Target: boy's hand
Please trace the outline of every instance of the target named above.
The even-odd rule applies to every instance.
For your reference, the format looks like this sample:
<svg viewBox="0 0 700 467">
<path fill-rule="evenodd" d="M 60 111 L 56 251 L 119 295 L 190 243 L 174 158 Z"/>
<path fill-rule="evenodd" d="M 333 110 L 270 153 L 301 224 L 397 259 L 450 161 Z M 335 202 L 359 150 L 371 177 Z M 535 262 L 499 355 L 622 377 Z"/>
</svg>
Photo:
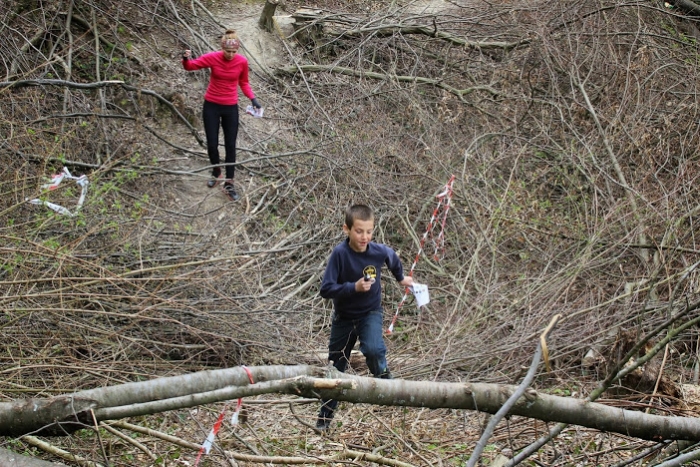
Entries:
<svg viewBox="0 0 700 467">
<path fill-rule="evenodd" d="M 182 55 L 182 58 L 185 60 L 189 60 L 191 57 L 191 50 L 185 50 Z"/>
<path fill-rule="evenodd" d="M 365 293 L 363 292 L 368 292 L 371 288 L 372 284 L 376 281 L 373 279 L 367 280 L 363 277 L 362 276 L 355 284 L 355 291 L 358 292 Z"/>
<path fill-rule="evenodd" d="M 402 285 L 406 287 L 410 287 L 413 286 L 414 282 L 413 277 L 411 276 L 405 276 L 403 280 L 399 283 Z"/>
</svg>

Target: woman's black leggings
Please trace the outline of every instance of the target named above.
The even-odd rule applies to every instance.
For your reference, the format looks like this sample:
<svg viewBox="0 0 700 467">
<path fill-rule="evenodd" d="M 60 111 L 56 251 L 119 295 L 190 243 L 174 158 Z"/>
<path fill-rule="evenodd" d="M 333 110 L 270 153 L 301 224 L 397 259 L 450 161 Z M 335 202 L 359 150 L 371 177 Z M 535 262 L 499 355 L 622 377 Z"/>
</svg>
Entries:
<svg viewBox="0 0 700 467">
<path fill-rule="evenodd" d="M 219 138 L 219 126 L 223 127 L 225 152 L 226 156 L 225 160 L 226 164 L 232 164 L 226 166 L 226 179 L 232 180 L 234 177 L 236 157 L 236 144 L 239 122 L 238 105 L 222 105 L 209 102 L 205 100 L 203 108 L 203 120 L 207 143 L 207 151 L 211 164 L 216 166 L 212 173 L 216 178 L 220 173 L 220 158 L 218 146 Z"/>
</svg>

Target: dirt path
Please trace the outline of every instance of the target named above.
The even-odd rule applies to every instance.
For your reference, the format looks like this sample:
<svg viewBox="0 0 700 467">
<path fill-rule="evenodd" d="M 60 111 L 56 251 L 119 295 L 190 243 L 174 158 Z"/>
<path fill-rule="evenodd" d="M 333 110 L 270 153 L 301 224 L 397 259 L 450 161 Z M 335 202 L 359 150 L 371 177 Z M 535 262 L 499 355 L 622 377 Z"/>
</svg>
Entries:
<svg viewBox="0 0 700 467">
<path fill-rule="evenodd" d="M 240 4 L 232 6 L 221 5 L 212 14 L 218 19 L 222 32 L 228 28 L 236 30 L 242 42 L 241 54 L 249 59 L 251 86 L 265 110 L 264 118 L 258 119 L 246 114 L 245 109 L 250 102 L 239 90 L 239 106 L 240 122 L 237 143 L 237 163 L 259 157 L 245 149 L 265 151 L 266 144 L 282 131 L 279 124 L 273 96 L 266 92 L 269 70 L 280 64 L 287 55 L 284 46 L 276 35 L 261 30 L 257 25 L 262 6 L 258 4 Z M 191 174 L 174 181 L 177 194 L 174 201 L 178 209 L 191 218 L 191 226 L 202 234 L 215 236 L 235 234 L 245 215 L 250 212 L 252 201 L 263 184 L 259 177 L 252 174 L 242 166 L 236 168 L 235 185 L 242 199 L 233 203 L 224 193 L 220 186 L 213 189 L 207 188 L 208 172 L 200 169 L 209 165 L 205 150 L 188 133 L 176 138 L 182 146 L 198 154 L 187 154 L 176 160 L 176 169 Z M 193 110 L 196 117 L 195 125 L 204 141 L 204 135 L 201 123 L 201 101 L 204 89 L 197 85 L 195 89 L 187 89 L 186 105 Z M 280 27 L 288 33 L 290 28 L 288 16 L 278 17 Z M 224 159 L 223 134 L 220 131 L 220 155 Z"/>
</svg>

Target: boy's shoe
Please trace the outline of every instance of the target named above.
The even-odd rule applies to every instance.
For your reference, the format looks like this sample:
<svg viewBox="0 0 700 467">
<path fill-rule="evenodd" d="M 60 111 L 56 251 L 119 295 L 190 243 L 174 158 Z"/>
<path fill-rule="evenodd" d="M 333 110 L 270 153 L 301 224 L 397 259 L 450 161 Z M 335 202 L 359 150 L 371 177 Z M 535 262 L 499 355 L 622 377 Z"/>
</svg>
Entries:
<svg viewBox="0 0 700 467">
<path fill-rule="evenodd" d="M 217 176 L 213 176 L 213 178 L 209 180 L 208 179 L 207 186 L 210 188 L 212 188 L 216 186 L 223 178 L 223 173 L 221 173 Z"/>
<path fill-rule="evenodd" d="M 388 368 L 381 373 L 377 376 L 378 378 L 383 379 L 393 379 L 393 377 L 391 373 Z"/>
<path fill-rule="evenodd" d="M 328 431 L 330 428 L 332 420 L 332 416 L 329 418 L 319 415 L 319 416 L 316 422 L 316 429 L 322 432 Z"/>
<path fill-rule="evenodd" d="M 329 430 L 331 426 L 332 420 L 334 415 L 334 411 L 323 405 L 319 411 L 318 417 L 316 423 L 316 429 L 319 431 L 324 432 Z"/>
<path fill-rule="evenodd" d="M 238 193 L 236 192 L 234 187 L 232 183 L 228 182 L 226 182 L 223 187 L 224 193 L 233 201 L 237 201 L 240 197 Z"/>
</svg>

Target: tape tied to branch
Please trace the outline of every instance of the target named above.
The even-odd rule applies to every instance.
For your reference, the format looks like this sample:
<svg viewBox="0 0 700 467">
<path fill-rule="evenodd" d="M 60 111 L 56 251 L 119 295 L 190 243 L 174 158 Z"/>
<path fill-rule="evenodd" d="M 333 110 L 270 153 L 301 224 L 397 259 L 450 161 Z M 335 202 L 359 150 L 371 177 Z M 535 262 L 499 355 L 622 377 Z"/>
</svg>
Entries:
<svg viewBox="0 0 700 467">
<path fill-rule="evenodd" d="M 40 189 L 52 191 L 58 188 L 61 183 L 64 179 L 74 180 L 81 188 L 81 193 L 75 208 L 73 212 L 63 206 L 41 199 L 27 199 L 28 203 L 36 205 L 43 205 L 51 209 L 60 214 L 72 217 L 76 215 L 83 205 L 85 200 L 89 183 L 87 176 L 83 175 L 76 177 L 71 174 L 68 168 L 64 167 L 61 173 L 52 175 L 51 183 L 42 185 Z"/>
<path fill-rule="evenodd" d="M 453 174 L 440 193 L 436 197 L 438 201 L 428 224 L 427 228 L 420 241 L 418 253 L 416 255 L 408 275 L 412 276 L 419 259 L 424 250 L 424 246 L 429 236 L 434 244 L 433 259 L 439 261 L 438 251 L 444 252 L 445 244 L 445 240 L 444 231 L 447 217 L 451 204 L 453 192 L 453 185 L 456 177 Z M 392 333 L 401 308 L 406 300 L 410 292 L 410 288 L 406 287 L 402 298 L 397 306 L 396 311 L 386 332 L 388 334 Z M 440 231 L 437 236 L 433 236 L 433 229 L 436 223 L 440 225 Z"/>
<path fill-rule="evenodd" d="M 219 432 L 229 405 L 227 403 L 222 410 L 198 453 L 194 463 L 194 467 L 197 467 L 203 455 L 208 455 L 212 448 L 218 433 Z M 238 398 L 236 404 L 235 408 L 230 421 L 231 425 L 238 425 L 239 413 L 242 407 L 242 398 Z M 251 371 L 244 364 L 242 367 L 248 376 L 250 384 L 255 384 Z"/>
</svg>

